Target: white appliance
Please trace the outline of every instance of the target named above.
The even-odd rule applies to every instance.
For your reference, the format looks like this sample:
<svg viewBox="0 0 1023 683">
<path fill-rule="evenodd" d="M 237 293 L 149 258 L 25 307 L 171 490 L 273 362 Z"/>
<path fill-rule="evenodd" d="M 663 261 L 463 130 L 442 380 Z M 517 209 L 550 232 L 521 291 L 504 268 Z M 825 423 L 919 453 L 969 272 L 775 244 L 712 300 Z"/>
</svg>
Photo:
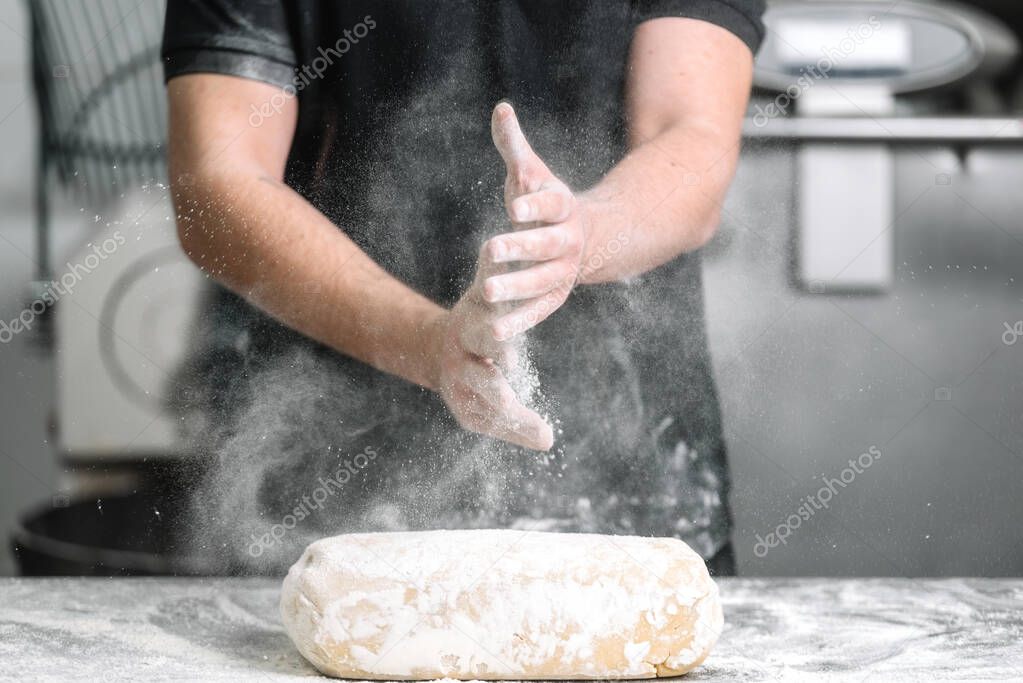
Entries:
<svg viewBox="0 0 1023 683">
<path fill-rule="evenodd" d="M 110 461 L 182 456 L 173 420 L 163 406 L 168 379 L 185 351 L 186 340 L 204 277 L 183 253 L 177 242 L 173 210 L 166 187 L 152 186 L 128 195 L 101 215 L 90 217 L 97 227 L 88 242 L 55 267 L 56 294 L 57 436 L 60 453 L 70 461 L 97 460 Z"/>
</svg>

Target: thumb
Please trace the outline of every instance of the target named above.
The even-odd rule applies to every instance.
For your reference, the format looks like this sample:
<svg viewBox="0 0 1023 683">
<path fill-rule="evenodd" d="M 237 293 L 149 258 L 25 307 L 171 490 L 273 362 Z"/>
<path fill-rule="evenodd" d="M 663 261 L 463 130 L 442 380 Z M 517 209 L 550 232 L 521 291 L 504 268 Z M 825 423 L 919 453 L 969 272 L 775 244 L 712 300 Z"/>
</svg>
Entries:
<svg viewBox="0 0 1023 683">
<path fill-rule="evenodd" d="M 493 109 L 491 130 L 493 141 L 506 165 L 509 176 L 521 181 L 544 166 L 523 134 L 513 107 L 507 102 L 501 102 Z"/>
</svg>

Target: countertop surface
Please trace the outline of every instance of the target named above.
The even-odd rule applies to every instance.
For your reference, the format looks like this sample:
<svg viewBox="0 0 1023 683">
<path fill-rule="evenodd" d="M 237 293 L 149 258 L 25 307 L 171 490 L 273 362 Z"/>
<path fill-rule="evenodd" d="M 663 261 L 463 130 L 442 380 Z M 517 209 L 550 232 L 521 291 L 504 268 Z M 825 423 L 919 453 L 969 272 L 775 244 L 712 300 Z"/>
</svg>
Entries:
<svg viewBox="0 0 1023 683">
<path fill-rule="evenodd" d="M 704 665 L 680 681 L 836 680 L 851 681 L 1023 680 L 1023 579 L 720 579 L 726 625 L 719 642 Z M 319 675 L 295 650 L 281 626 L 277 610 L 279 581 L 270 579 L 0 579 L 0 679 L 37 680 L 289 680 Z"/>
</svg>

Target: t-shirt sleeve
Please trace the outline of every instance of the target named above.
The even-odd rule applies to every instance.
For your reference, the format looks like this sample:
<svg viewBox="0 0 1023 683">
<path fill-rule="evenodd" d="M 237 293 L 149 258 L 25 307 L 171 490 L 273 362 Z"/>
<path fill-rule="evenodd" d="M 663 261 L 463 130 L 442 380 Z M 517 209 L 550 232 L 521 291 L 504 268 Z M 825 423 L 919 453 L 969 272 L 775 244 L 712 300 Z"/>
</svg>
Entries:
<svg viewBox="0 0 1023 683">
<path fill-rule="evenodd" d="M 168 0 L 166 11 L 161 54 L 165 80 L 188 73 L 215 73 L 249 78 L 282 87 L 291 83 L 297 63 L 289 31 L 285 0 Z"/>
<path fill-rule="evenodd" d="M 677 17 L 699 19 L 719 26 L 733 33 L 747 44 L 755 54 L 764 38 L 765 29 L 762 19 L 765 9 L 765 0 L 633 0 L 633 15 L 635 25 L 650 19 L 665 17 Z"/>
</svg>

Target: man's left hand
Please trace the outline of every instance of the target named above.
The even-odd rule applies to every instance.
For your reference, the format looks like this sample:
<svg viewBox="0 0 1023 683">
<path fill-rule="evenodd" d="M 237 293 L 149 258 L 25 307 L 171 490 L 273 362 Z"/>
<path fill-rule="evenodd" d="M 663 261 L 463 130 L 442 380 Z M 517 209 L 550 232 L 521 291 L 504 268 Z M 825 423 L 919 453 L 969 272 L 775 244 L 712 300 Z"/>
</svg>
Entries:
<svg viewBox="0 0 1023 683">
<path fill-rule="evenodd" d="M 564 303 L 579 277 L 588 231 L 588 216 L 584 205 L 568 187 L 551 172 L 523 135 L 513 108 L 504 101 L 495 107 L 492 118 L 492 134 L 494 143 L 506 164 L 505 205 L 509 217 L 518 229 L 489 239 L 483 248 L 493 263 L 522 263 L 521 269 L 491 276 L 484 283 L 483 295 L 489 303 L 515 302 L 515 307 L 496 321 L 493 334 L 500 340 L 508 339 L 533 327 L 548 317 Z"/>
</svg>

